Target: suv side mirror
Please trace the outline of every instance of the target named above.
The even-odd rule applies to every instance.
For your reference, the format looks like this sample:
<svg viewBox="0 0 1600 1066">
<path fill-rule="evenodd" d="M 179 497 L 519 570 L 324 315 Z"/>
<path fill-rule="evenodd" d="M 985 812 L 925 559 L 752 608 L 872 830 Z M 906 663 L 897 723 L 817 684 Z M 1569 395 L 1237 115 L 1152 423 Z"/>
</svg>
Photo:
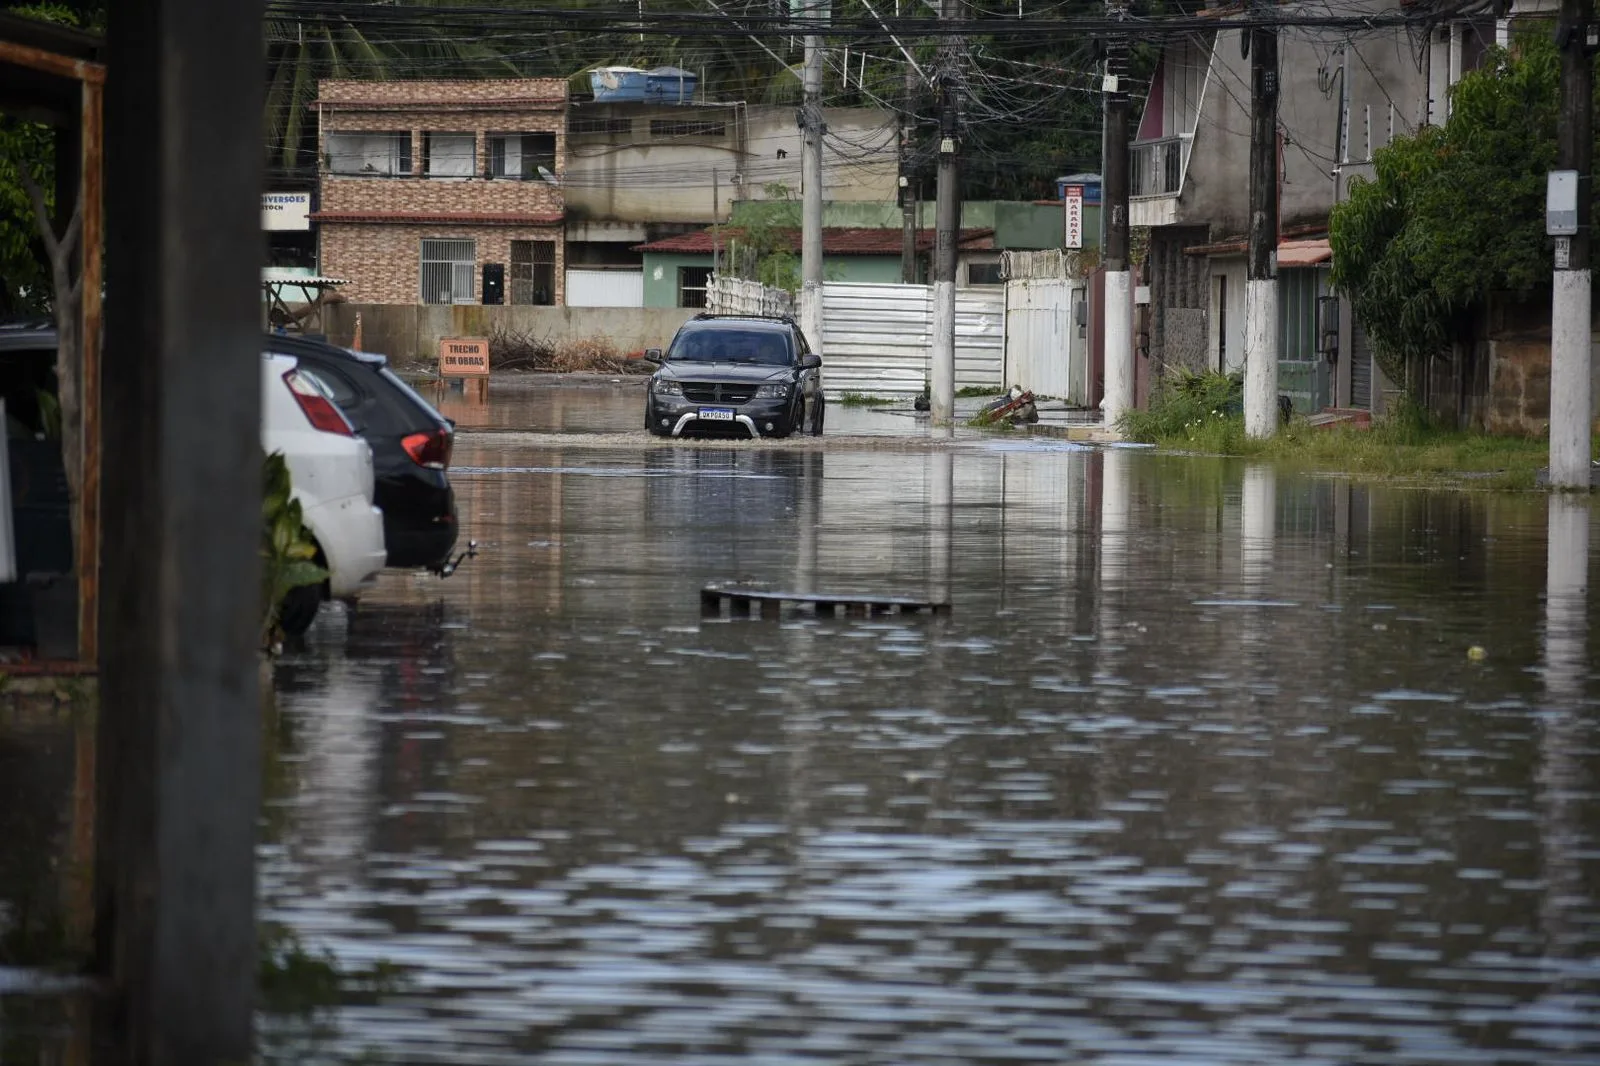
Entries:
<svg viewBox="0 0 1600 1066">
<path fill-rule="evenodd" d="M 663 362 L 663 351 L 659 348 L 647 348 L 644 352 L 644 359 L 649 362 L 659 364 Z"/>
<path fill-rule="evenodd" d="M 801 369 L 816 369 L 822 367 L 822 360 L 820 356 L 815 353 L 807 353 L 801 356 L 799 365 Z"/>
</svg>

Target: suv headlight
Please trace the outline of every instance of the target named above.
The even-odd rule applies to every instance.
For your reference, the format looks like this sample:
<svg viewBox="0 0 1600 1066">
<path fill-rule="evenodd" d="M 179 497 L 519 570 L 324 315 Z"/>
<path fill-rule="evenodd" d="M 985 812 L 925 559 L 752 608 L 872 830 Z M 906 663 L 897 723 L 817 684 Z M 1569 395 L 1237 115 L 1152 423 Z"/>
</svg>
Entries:
<svg viewBox="0 0 1600 1066">
<path fill-rule="evenodd" d="M 789 394 L 789 385 L 785 383 L 767 384 L 759 386 L 753 394 L 755 399 L 779 399 L 786 398 Z"/>
<path fill-rule="evenodd" d="M 681 382 L 671 379 L 655 378 L 651 384 L 652 391 L 658 395 L 675 396 L 681 396 L 683 392 Z"/>
</svg>

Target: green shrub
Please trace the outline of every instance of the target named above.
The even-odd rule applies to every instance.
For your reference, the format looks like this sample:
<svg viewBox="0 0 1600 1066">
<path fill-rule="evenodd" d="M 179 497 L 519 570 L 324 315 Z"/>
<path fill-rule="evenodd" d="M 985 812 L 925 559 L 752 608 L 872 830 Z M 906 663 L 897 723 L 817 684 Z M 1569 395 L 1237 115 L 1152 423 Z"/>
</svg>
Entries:
<svg viewBox="0 0 1600 1066">
<path fill-rule="evenodd" d="M 1159 392 L 1152 396 L 1147 410 L 1128 410 L 1119 421 L 1118 426 L 1129 439 L 1145 443 L 1186 439 L 1192 441 L 1203 435 L 1210 439 L 1229 436 L 1232 431 L 1225 428 L 1228 423 L 1236 422 L 1242 439 L 1243 378 L 1240 374 L 1203 373 L 1181 370 L 1166 380 Z"/>
</svg>

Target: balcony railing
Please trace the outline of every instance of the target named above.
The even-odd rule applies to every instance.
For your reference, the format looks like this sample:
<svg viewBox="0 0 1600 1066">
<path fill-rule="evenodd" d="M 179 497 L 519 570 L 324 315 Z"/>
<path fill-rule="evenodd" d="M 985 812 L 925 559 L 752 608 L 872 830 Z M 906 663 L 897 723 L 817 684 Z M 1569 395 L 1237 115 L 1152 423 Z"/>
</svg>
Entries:
<svg viewBox="0 0 1600 1066">
<path fill-rule="evenodd" d="M 1130 171 L 1130 197 L 1176 196 L 1181 190 L 1193 136 L 1181 135 L 1136 143 L 1131 146 Z"/>
</svg>

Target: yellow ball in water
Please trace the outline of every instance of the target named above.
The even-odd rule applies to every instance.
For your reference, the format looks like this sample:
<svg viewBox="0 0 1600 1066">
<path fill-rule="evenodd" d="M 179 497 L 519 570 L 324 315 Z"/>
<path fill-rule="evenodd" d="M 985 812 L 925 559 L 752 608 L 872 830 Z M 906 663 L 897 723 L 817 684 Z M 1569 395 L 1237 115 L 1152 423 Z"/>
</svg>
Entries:
<svg viewBox="0 0 1600 1066">
<path fill-rule="evenodd" d="M 1487 657 L 1487 652 L 1485 648 L 1479 645 L 1472 645 L 1467 652 L 1467 656 L 1471 661 L 1478 662 L 1484 661 Z"/>
</svg>

